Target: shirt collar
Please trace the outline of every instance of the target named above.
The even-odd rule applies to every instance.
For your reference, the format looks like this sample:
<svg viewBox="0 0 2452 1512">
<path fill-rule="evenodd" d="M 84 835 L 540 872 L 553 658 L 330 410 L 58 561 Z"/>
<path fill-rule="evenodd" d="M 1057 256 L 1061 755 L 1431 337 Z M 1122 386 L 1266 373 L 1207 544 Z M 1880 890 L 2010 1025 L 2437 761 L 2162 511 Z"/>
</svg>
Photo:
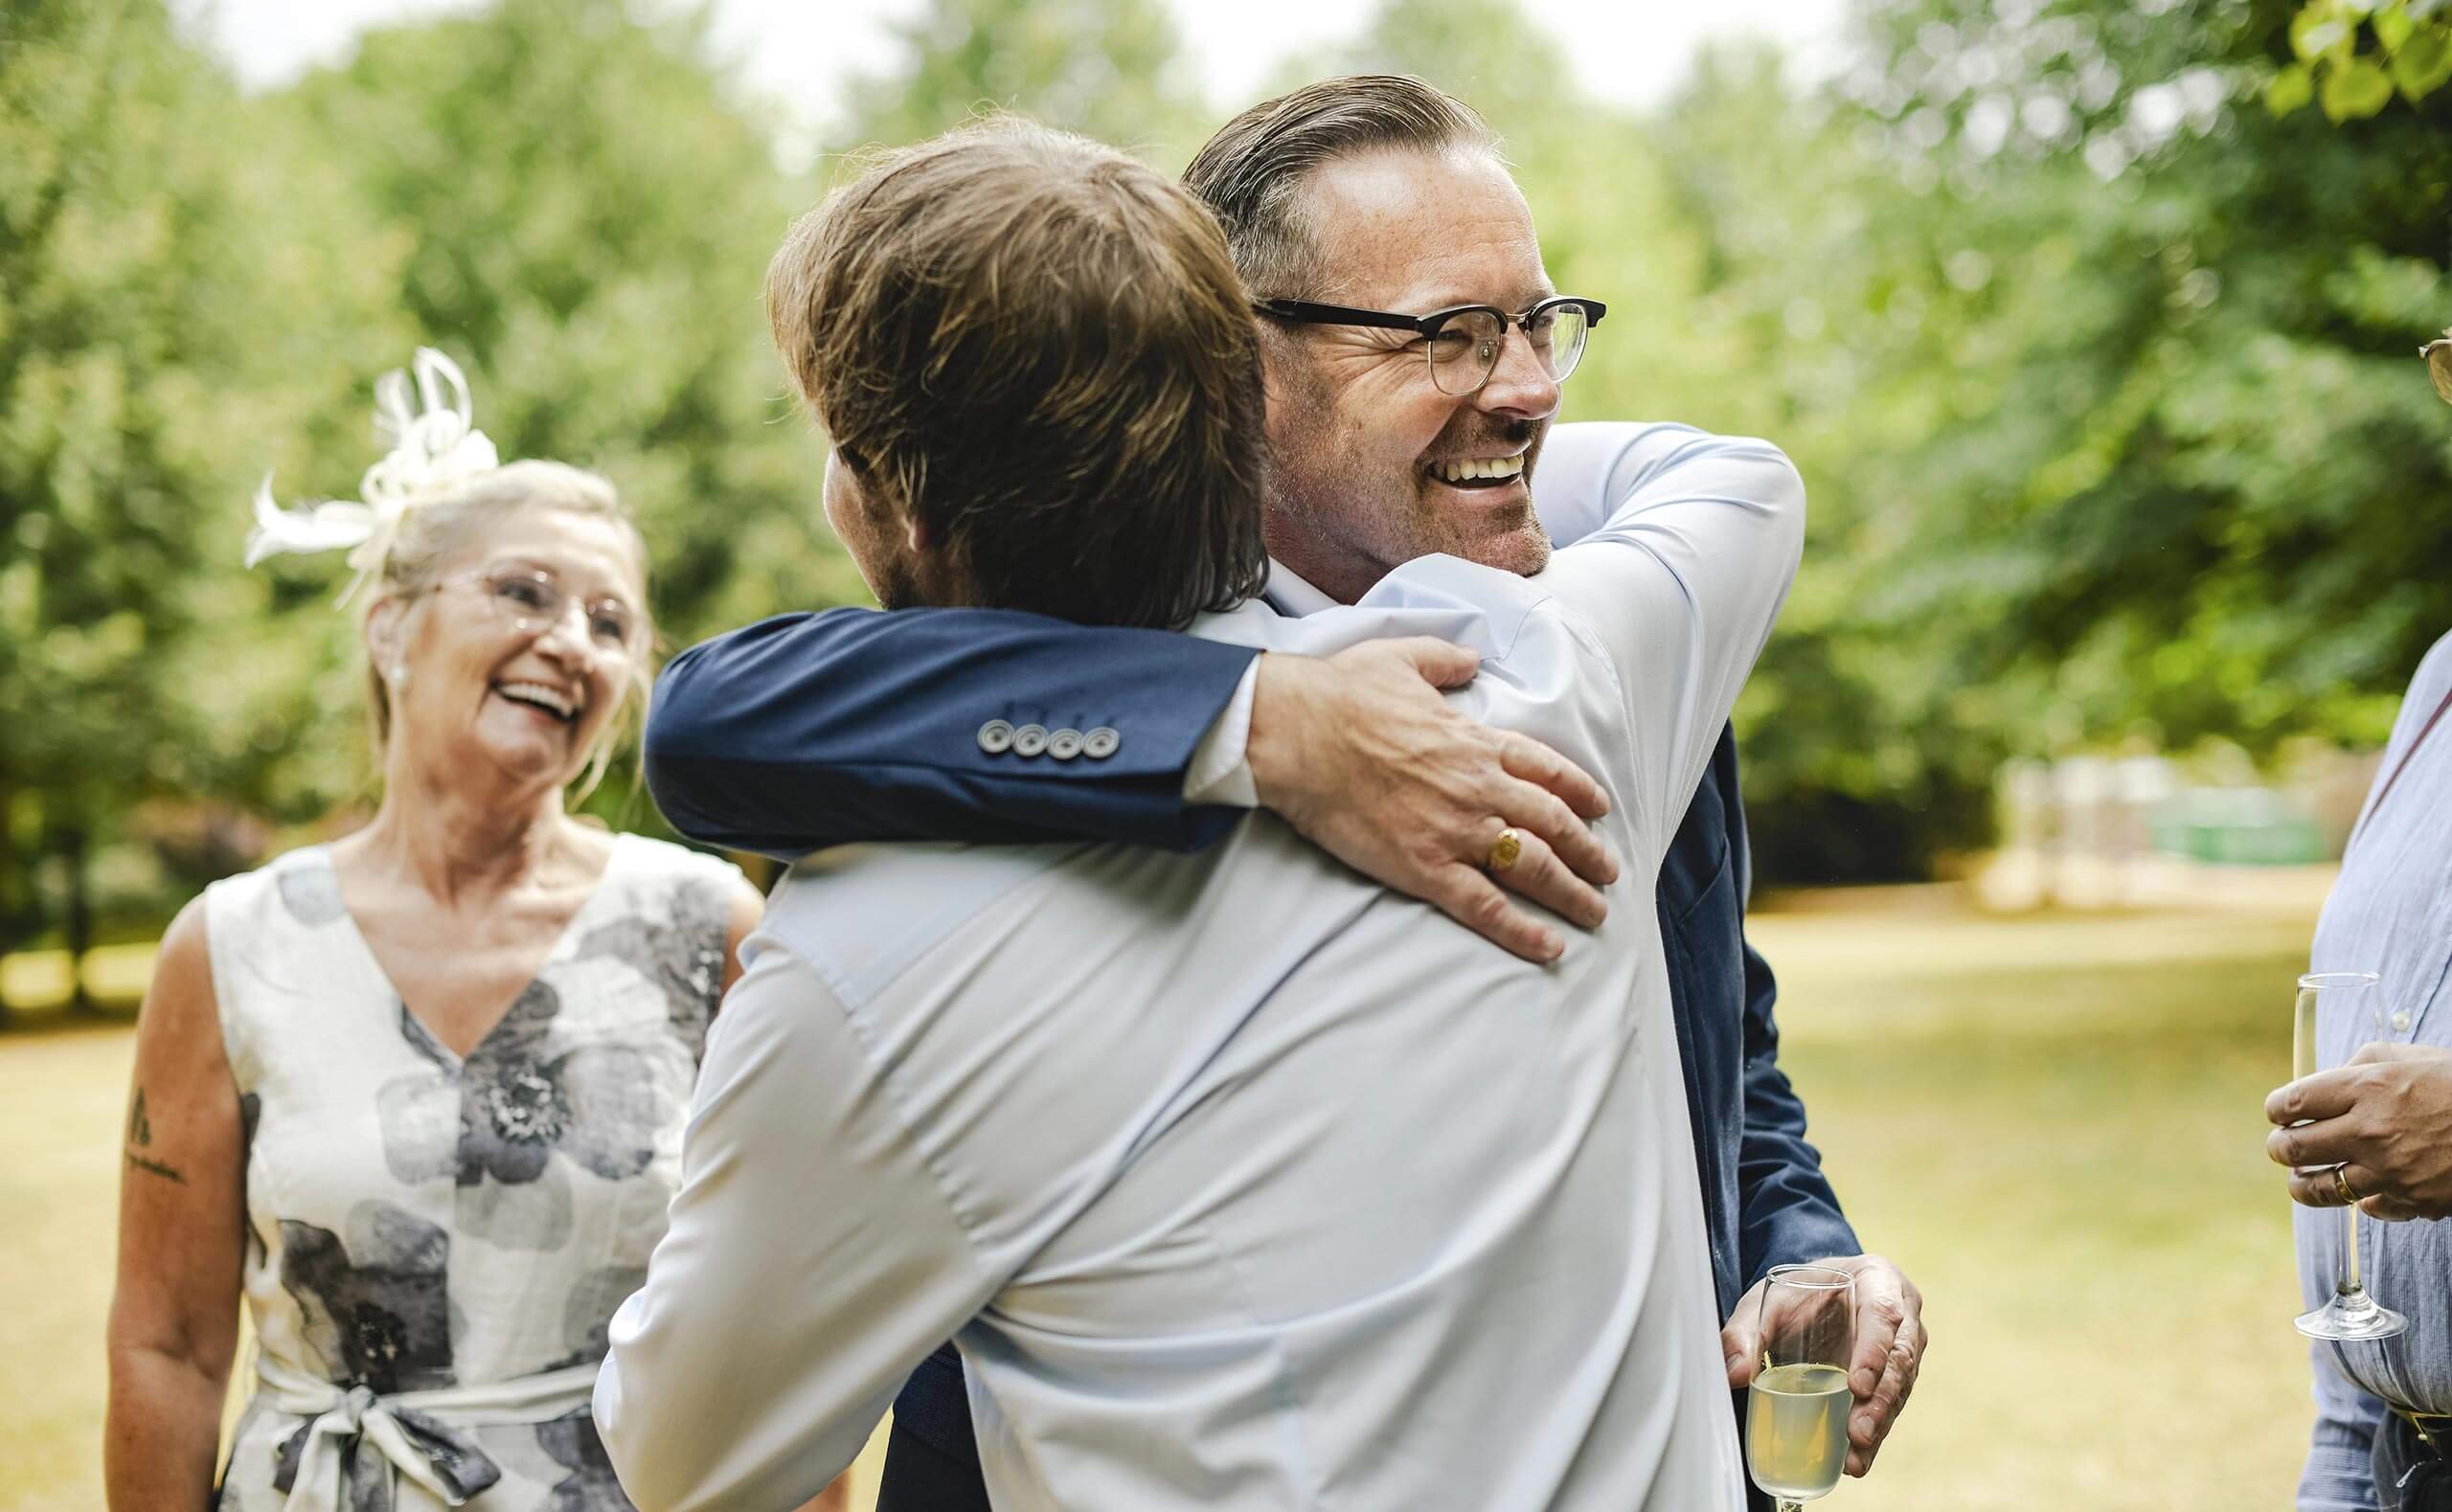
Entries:
<svg viewBox="0 0 2452 1512">
<path fill-rule="evenodd" d="M 1336 606 L 1336 601 L 1272 556 L 1268 578 L 1262 596 L 1279 612 L 1289 617 L 1303 617 Z"/>
</svg>

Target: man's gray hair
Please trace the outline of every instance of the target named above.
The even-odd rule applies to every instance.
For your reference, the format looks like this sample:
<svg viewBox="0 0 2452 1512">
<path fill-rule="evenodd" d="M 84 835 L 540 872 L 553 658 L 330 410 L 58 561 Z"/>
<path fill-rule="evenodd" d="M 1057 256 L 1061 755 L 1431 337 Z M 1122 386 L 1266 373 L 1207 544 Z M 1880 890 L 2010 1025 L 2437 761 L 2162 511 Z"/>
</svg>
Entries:
<svg viewBox="0 0 2452 1512">
<path fill-rule="evenodd" d="M 1462 147 L 1498 154 L 1501 141 L 1476 110 L 1418 78 L 1393 75 L 1358 75 L 1324 80 L 1245 110 L 1212 137 L 1186 169 L 1183 185 L 1218 217 L 1237 271 L 1253 298 L 1301 297 L 1314 293 L 1325 275 L 1301 191 L 1311 172 L 1328 162 L 1376 149 L 1407 148 L 1435 153 Z"/>
</svg>

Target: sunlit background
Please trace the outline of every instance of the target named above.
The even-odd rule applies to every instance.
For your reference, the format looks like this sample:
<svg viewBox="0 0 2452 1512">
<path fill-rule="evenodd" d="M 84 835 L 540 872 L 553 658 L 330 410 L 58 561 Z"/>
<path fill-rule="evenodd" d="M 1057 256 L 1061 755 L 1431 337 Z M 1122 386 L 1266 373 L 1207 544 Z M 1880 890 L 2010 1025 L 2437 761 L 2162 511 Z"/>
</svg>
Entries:
<svg viewBox="0 0 2452 1512">
<path fill-rule="evenodd" d="M 354 824 L 371 801 L 353 642 L 329 562 L 238 566 L 258 479 L 287 498 L 350 495 L 370 460 L 369 385 L 423 342 L 458 359 L 502 451 L 600 467 L 639 508 L 655 559 L 655 604 L 673 645 L 778 610 L 862 599 L 814 502 L 824 442 L 787 407 L 758 302 L 764 260 L 851 147 L 912 140 L 999 103 L 1127 146 L 1172 170 L 1231 113 L 1278 87 L 1363 67 L 1418 72 L 1469 99 L 1505 133 L 1556 282 L 1611 306 L 1569 392 L 1569 417 L 1667 417 L 1775 439 L 1800 461 L 1815 501 L 1806 566 L 1737 720 L 1786 1053 L 1857 1227 L 1925 1286 L 1936 1341 L 1924 1386 L 1875 1474 L 1828 1505 L 1929 1509 L 2283 1504 L 2309 1419 L 2281 1181 L 2260 1158 L 2261 1092 L 2285 1075 L 2288 982 L 2403 684 L 2452 616 L 2452 421 L 2413 354 L 2452 317 L 2452 8 L 2401 0 L 1732 0 L 1709 6 L 1472 0 L 724 0 L 703 7 L 599 0 L 13 0 L 0 18 L 0 1509 L 95 1505 L 116 1127 L 148 941 L 205 882 Z M 665 832 L 620 772 L 590 803 L 610 823 Z"/>
</svg>

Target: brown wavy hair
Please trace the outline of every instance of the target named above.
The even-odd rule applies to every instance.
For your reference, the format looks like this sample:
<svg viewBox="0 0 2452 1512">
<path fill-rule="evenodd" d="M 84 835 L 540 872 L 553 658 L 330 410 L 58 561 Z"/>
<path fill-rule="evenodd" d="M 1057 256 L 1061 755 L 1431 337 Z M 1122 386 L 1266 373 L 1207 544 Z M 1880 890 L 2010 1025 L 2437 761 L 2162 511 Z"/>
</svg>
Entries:
<svg viewBox="0 0 2452 1512">
<path fill-rule="evenodd" d="M 1267 572 L 1259 504 L 1264 428 L 1255 321 L 1216 223 L 1196 198 L 1118 150 L 1012 116 L 998 116 L 879 157 L 794 225 L 767 272 L 767 309 L 790 376 L 864 490 L 919 521 L 952 569 L 963 602 L 1033 611 L 1080 622 L 1172 628 L 1257 594 Z"/>
</svg>

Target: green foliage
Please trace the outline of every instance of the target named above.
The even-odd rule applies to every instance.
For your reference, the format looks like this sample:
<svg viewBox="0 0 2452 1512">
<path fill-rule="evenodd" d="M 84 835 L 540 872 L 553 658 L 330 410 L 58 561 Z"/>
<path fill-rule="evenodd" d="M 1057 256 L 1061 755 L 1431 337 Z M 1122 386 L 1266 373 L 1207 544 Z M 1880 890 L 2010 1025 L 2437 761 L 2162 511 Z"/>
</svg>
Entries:
<svg viewBox="0 0 2452 1512">
<path fill-rule="evenodd" d="M 512 0 L 478 17 L 372 34 L 350 66 L 266 99 L 246 100 L 172 28 L 157 0 L 11 7 L 0 42 L 0 694 L 32 717 L 0 721 L 0 918 L 16 937 L 78 911 L 90 853 L 105 916 L 115 891 L 150 918 L 186 885 L 255 859 L 271 836 L 240 810 L 284 824 L 311 822 L 371 792 L 353 622 L 330 607 L 344 575 L 334 559 L 282 559 L 254 574 L 238 567 L 251 489 L 268 470 L 284 499 L 349 495 L 371 460 L 370 382 L 421 341 L 450 350 L 471 373 L 480 419 L 508 456 L 555 457 L 606 471 L 641 515 L 667 638 L 685 642 L 775 610 L 865 597 L 815 508 L 820 445 L 790 407 L 764 331 L 759 275 L 789 218 L 814 192 L 777 170 L 766 124 L 730 105 L 692 19 L 645 29 L 615 0 Z M 622 768 L 595 802 L 619 823 L 657 822 Z"/>
<path fill-rule="evenodd" d="M 1905 634 L 1956 688 L 2010 696 L 1988 710 L 1961 693 L 1947 711 L 2029 753 L 2136 735 L 2175 746 L 2222 737 L 2262 754 L 2297 733 L 2375 740 L 2416 660 L 2452 621 L 2451 431 L 2409 357 L 2452 306 L 2444 227 L 2452 220 L 2452 118 L 2444 97 L 2340 129 L 2240 106 L 2282 28 L 2280 17 L 2219 3 L 2178 6 L 2141 33 L 2122 7 L 2055 7 L 2065 47 L 2040 66 L 2005 74 L 1981 66 L 2018 46 L 1979 4 L 1909 2 L 1872 11 L 1875 34 L 1918 38 L 1855 88 L 1911 195 L 1892 195 L 1877 276 L 1920 280 L 1920 352 L 1891 368 L 1947 396 L 1947 409 L 1872 465 L 1915 506 L 1915 528 L 1856 589 L 1868 631 Z M 1978 128 L 1989 92 L 2027 96 L 2014 114 L 2060 127 L 2054 139 L 2018 141 Z"/>
<path fill-rule="evenodd" d="M 256 113 L 176 37 L 157 0 L 13 4 L 0 20 L 0 945 L 36 925 L 35 879 L 52 863 L 72 909 L 81 912 L 85 857 L 129 809 L 149 799 L 269 800 L 314 658 L 237 628 L 261 624 L 267 596 L 234 570 L 249 481 L 330 440 L 339 399 L 357 384 L 353 346 L 407 340 L 385 297 L 393 249 L 356 236 L 345 185 L 298 144 L 255 134 Z"/>
<path fill-rule="evenodd" d="M 397 295 L 421 339 L 457 356 L 475 383 L 478 418 L 507 457 L 550 457 L 604 471 L 637 510 L 654 560 L 653 598 L 668 639 L 680 644 L 784 605 L 851 601 L 865 596 L 816 508 L 821 448 L 794 409 L 766 333 L 760 277 L 789 221 L 815 194 L 775 169 L 769 124 L 734 107 L 705 64 L 702 24 L 692 15 L 652 29 L 633 23 L 620 0 L 509 0 L 479 17 L 372 34 L 349 67 L 310 79 L 275 105 L 287 131 L 325 145 L 371 209 L 367 231 L 404 249 Z M 362 458 L 346 453 L 316 485 L 346 490 Z M 371 366 L 397 365 L 403 350 L 367 353 Z"/>
<path fill-rule="evenodd" d="M 1398 73 L 1419 76 L 1470 103 L 1521 148 L 1526 131 L 1575 131 L 1590 124 L 1572 86 L 1573 74 L 1562 44 L 1532 22 L 1516 0 L 1382 0 L 1363 33 L 1346 47 L 1307 65 L 1291 64 L 1282 82 L 1289 88 L 1322 78 L 1350 73 Z"/>
<path fill-rule="evenodd" d="M 2381 113 L 2396 95 L 2413 105 L 2452 80 L 2452 8 L 2434 0 L 2304 0 L 2287 25 L 2290 58 L 2266 81 L 2265 102 L 2275 115 L 2285 115 L 2319 98 L 2325 114 L 2335 123 L 2366 119 Z"/>
<path fill-rule="evenodd" d="M 667 643 L 682 644 L 784 606 L 857 601 L 866 594 L 822 520 L 815 498 L 823 450 L 794 409 L 765 332 L 759 276 L 790 217 L 813 192 L 775 169 L 766 124 L 735 108 L 701 59 L 704 36 L 694 15 L 651 30 L 632 23 L 619 0 L 511 0 L 477 17 L 371 34 L 348 67 L 310 79 L 263 106 L 284 135 L 321 144 L 367 210 L 359 234 L 398 249 L 393 295 L 420 340 L 452 353 L 471 374 L 478 419 L 507 457 L 550 457 L 604 472 L 637 513 L 652 557 L 651 596 Z M 363 444 L 326 453 L 319 470 L 291 476 L 289 490 L 347 494 L 369 455 Z M 657 824 L 624 760 L 590 804 L 617 824 Z M 353 660 L 347 631 L 329 617 L 291 630 L 333 643 L 336 664 Z M 328 582 L 331 562 L 281 560 L 271 568 L 287 583 Z M 322 713 L 325 733 L 356 716 L 354 699 L 334 697 Z M 406 344 L 360 354 L 371 370 L 403 362 Z M 329 786 L 296 793 L 306 804 L 328 804 L 352 788 Z"/>
<path fill-rule="evenodd" d="M 936 134 L 989 109 L 1009 109 L 1125 147 L 1172 169 L 1187 161 L 1202 136 L 1196 83 L 1161 0 L 934 0 L 893 30 L 906 56 L 902 67 L 855 82 L 850 98 L 851 128 L 842 147 L 899 146 Z"/>
</svg>

